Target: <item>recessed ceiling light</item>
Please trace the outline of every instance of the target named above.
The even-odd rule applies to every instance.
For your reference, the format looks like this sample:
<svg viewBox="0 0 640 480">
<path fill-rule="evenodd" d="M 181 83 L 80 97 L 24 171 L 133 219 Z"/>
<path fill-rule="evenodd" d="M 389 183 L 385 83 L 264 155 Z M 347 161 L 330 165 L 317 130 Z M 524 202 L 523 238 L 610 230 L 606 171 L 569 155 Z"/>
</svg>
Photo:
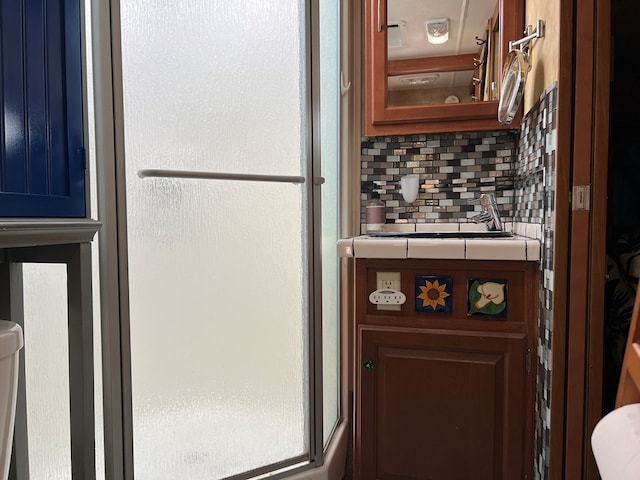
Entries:
<svg viewBox="0 0 640 480">
<path fill-rule="evenodd" d="M 433 44 L 440 44 L 444 43 L 448 40 L 449 36 L 449 22 L 448 18 L 439 18 L 437 19 L 432 19 L 425 21 L 425 25 L 427 36 L 428 41 Z"/>
<path fill-rule="evenodd" d="M 439 79 L 439 74 L 415 74 L 413 75 L 408 75 L 400 76 L 399 80 L 401 83 L 414 86 L 419 85 L 425 85 L 433 83 Z"/>
</svg>

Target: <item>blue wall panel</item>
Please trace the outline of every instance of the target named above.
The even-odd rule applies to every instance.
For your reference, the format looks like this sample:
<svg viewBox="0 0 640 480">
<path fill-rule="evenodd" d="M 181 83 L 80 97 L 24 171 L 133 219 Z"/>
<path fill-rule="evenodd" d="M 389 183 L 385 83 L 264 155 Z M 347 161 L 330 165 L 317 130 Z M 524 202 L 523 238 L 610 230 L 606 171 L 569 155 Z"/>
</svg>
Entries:
<svg viewBox="0 0 640 480">
<path fill-rule="evenodd" d="M 26 51 L 25 64 L 26 77 L 28 81 L 28 94 L 26 98 L 27 120 L 27 150 L 29 154 L 27 166 L 27 189 L 33 194 L 46 195 L 48 191 L 48 177 L 39 172 L 46 172 L 48 161 L 47 138 L 48 127 L 47 110 L 45 59 L 45 21 L 42 2 L 36 1 L 27 3 L 28 12 L 25 19 L 26 31 L 30 33 L 25 38 Z"/>
<path fill-rule="evenodd" d="M 25 114 L 24 105 L 25 89 L 25 81 L 23 68 L 22 21 L 21 7 L 19 2 L 8 1 L 2 0 L 2 65 L 3 107 L 4 129 L 4 149 L 2 161 L 2 188 L 11 191 L 24 191 L 25 185 L 26 147 L 25 143 L 26 133 L 24 122 Z"/>
<path fill-rule="evenodd" d="M 1 64 L 0 105 L 2 109 L 0 179 L 0 217 L 85 217 L 85 181 L 83 135 L 80 15 L 80 0 L 0 0 L 0 60 Z"/>
</svg>

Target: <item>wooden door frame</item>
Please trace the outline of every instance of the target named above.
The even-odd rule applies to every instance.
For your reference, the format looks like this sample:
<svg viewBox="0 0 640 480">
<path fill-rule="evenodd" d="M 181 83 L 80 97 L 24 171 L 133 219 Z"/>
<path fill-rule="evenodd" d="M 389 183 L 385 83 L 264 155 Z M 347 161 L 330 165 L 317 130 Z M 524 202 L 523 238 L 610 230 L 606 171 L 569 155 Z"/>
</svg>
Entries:
<svg viewBox="0 0 640 480">
<path fill-rule="evenodd" d="M 610 20 L 611 0 L 560 0 L 560 54 L 558 100 L 558 127 L 554 261 L 555 288 L 553 313 L 554 317 L 550 449 L 549 479 L 599 479 L 591 452 L 590 435 L 601 415 L 602 403 L 602 354 L 603 348 L 605 268 L 610 56 Z M 575 186 L 588 186 L 588 204 L 581 210 L 571 195 Z"/>
<path fill-rule="evenodd" d="M 592 202 L 591 207 L 591 246 L 589 254 L 589 313 L 589 327 L 587 335 L 588 368 L 587 377 L 584 457 L 585 480 L 595 480 L 600 478 L 592 452 L 590 438 L 595 426 L 602 416 L 603 360 L 603 355 L 606 267 L 607 197 L 608 184 L 610 83 L 612 59 L 611 54 L 611 0 L 596 0 L 595 23 L 596 37 L 594 47 L 595 59 L 594 66 L 593 157 L 591 167 Z"/>
</svg>

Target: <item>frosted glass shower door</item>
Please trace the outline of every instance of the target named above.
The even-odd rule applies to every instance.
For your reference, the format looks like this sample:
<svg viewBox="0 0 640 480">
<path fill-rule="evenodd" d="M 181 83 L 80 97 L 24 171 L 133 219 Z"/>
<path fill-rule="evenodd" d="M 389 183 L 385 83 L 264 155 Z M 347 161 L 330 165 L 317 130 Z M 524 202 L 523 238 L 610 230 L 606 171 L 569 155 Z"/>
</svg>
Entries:
<svg viewBox="0 0 640 480">
<path fill-rule="evenodd" d="M 309 306 L 308 200 L 310 184 L 217 180 L 176 176 L 140 178 L 139 171 L 148 169 L 308 177 L 306 127 L 305 7 L 299 0 L 202 1 L 139 1 L 121 3 L 125 136 L 125 160 L 135 478 L 144 480 L 207 479 L 223 478 L 275 464 L 304 462 L 309 454 L 308 318 Z"/>
</svg>

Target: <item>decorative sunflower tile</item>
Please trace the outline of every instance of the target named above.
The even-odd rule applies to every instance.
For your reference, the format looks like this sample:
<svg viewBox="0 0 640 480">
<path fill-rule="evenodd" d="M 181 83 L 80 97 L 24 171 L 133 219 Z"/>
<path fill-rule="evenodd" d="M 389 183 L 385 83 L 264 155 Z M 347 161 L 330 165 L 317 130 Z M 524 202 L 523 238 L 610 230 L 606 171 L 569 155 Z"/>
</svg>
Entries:
<svg viewBox="0 0 640 480">
<path fill-rule="evenodd" d="M 420 312 L 439 313 L 451 313 L 452 307 L 452 290 L 453 282 L 451 277 L 425 276 L 415 276 L 415 310 Z"/>
<path fill-rule="evenodd" d="M 507 301 L 507 280 L 485 279 L 468 279 L 468 315 L 480 315 L 502 317 L 506 317 Z"/>
</svg>

